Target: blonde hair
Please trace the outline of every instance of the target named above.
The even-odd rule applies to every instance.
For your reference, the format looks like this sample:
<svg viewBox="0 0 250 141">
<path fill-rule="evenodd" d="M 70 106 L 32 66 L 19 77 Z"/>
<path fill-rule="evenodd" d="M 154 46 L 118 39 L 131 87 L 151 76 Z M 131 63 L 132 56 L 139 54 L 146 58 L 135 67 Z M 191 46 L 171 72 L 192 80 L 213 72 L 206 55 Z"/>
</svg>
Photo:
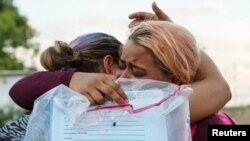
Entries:
<svg viewBox="0 0 250 141">
<path fill-rule="evenodd" d="M 174 76 L 175 79 L 180 83 L 190 83 L 194 77 L 199 65 L 200 61 L 200 55 L 199 50 L 197 46 L 196 41 L 192 34 L 187 30 L 185 28 L 170 22 L 162 21 L 147 21 L 143 22 L 137 26 L 133 27 L 131 34 L 128 39 L 133 41 L 134 43 L 143 47 L 147 49 L 152 55 L 155 61 L 163 71 L 165 74 Z"/>
</svg>

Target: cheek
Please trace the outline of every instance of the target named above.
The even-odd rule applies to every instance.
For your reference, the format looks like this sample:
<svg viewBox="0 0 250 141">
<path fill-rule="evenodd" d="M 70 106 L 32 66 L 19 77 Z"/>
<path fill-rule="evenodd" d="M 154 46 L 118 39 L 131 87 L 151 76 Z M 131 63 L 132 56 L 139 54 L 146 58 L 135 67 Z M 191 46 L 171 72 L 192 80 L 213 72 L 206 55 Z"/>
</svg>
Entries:
<svg viewBox="0 0 250 141">
<path fill-rule="evenodd" d="M 154 74 L 150 74 L 146 77 L 149 79 L 151 79 L 161 81 L 163 80 L 161 75 L 160 75 L 156 73 L 155 74 L 153 73 Z"/>
<path fill-rule="evenodd" d="M 114 64 L 110 66 L 110 73 L 109 74 L 113 75 L 117 75 L 116 74 L 119 69 L 117 65 L 115 64 Z"/>
<path fill-rule="evenodd" d="M 124 70 L 119 69 L 119 68 L 118 66 L 114 73 L 113 75 L 114 75 L 118 78 L 121 76 Z"/>
<path fill-rule="evenodd" d="M 166 76 L 160 69 L 154 68 L 155 69 L 151 69 L 150 74 L 149 72 L 148 77 L 150 77 L 150 79 L 152 79 L 160 81 L 170 82 L 171 81 L 170 77 Z"/>
<path fill-rule="evenodd" d="M 158 75 L 159 82 L 160 81 L 162 81 L 172 83 L 171 77 L 166 75 L 165 74 L 161 72 L 161 75 Z"/>
</svg>

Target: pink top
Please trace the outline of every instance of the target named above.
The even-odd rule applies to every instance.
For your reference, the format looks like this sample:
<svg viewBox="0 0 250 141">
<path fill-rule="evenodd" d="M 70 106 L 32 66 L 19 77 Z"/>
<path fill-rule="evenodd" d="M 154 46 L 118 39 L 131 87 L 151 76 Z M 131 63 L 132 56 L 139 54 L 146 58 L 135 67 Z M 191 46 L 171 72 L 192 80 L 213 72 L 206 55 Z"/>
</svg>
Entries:
<svg viewBox="0 0 250 141">
<path fill-rule="evenodd" d="M 11 88 L 9 92 L 9 94 L 13 101 L 18 105 L 23 108 L 28 110 L 32 110 L 33 108 L 34 101 L 40 96 L 49 90 L 60 84 L 65 84 L 63 85 L 69 86 L 69 85 L 71 78 L 75 71 L 75 69 L 69 69 L 66 71 L 57 71 L 53 72 L 45 71 L 37 72 L 29 75 L 21 79 L 14 84 Z"/>
<path fill-rule="evenodd" d="M 198 141 L 199 139 L 197 140 L 197 138 L 194 138 L 194 136 L 198 129 L 199 124 L 201 123 L 203 127 L 204 126 L 208 126 L 210 124 L 227 125 L 234 125 L 238 123 L 235 120 L 224 113 L 222 112 L 218 112 L 211 116 L 207 118 L 206 118 L 200 122 L 199 122 L 192 124 L 191 125 L 191 131 L 192 139 L 193 141 Z M 198 132 L 199 136 L 203 136 L 203 140 L 205 140 L 208 138 L 204 136 L 207 134 L 203 132 L 207 132 L 207 130 L 203 130 L 205 131 Z M 201 133 L 204 133 L 204 135 L 201 135 Z M 204 129 L 199 129 L 201 130 L 205 129 L 203 128 Z M 208 128 L 206 127 L 205 127 L 206 129 Z M 217 117 L 215 118 L 212 117 Z"/>
</svg>

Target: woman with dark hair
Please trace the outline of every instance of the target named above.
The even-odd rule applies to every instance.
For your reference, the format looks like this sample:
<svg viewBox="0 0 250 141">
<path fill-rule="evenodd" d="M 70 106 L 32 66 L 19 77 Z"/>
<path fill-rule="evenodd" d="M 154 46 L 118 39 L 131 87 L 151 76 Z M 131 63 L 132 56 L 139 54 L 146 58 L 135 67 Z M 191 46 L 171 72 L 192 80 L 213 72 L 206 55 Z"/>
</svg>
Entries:
<svg viewBox="0 0 250 141">
<path fill-rule="evenodd" d="M 115 73 L 118 67 L 118 62 L 120 55 L 121 42 L 112 36 L 104 33 L 90 33 L 78 37 L 69 44 L 61 41 L 56 41 L 54 45 L 46 49 L 41 55 L 40 61 L 44 68 L 50 71 L 38 72 L 27 76 L 15 84 L 10 91 L 10 95 L 18 105 L 28 110 L 32 110 L 35 99 L 52 88 L 60 84 L 63 84 L 78 92 L 84 94 L 89 99 L 92 104 L 102 104 L 103 100 L 103 95 L 106 95 L 110 97 L 118 103 L 126 103 L 127 98 L 123 91 L 120 89 L 119 85 L 114 82 L 117 76 L 109 75 Z M 29 117 L 29 113 L 0 129 L 0 141 L 7 141 L 11 140 L 16 141 L 21 141 L 24 137 Z M 94 72 L 92 73 L 82 73 L 84 72 Z"/>
<path fill-rule="evenodd" d="M 96 103 L 101 104 L 103 101 L 103 94 L 111 96 L 117 103 L 124 103 L 126 100 L 126 96 L 119 86 L 114 81 L 117 77 L 109 74 L 114 74 L 118 68 L 117 64 L 120 56 L 120 49 L 122 45 L 116 38 L 110 35 L 103 33 L 90 33 L 78 37 L 69 44 L 60 41 L 56 41 L 54 46 L 47 48 L 41 55 L 40 60 L 43 67 L 49 71 L 38 72 L 30 75 L 20 80 L 12 87 L 10 91 L 10 95 L 16 104 L 28 110 L 32 109 L 35 99 L 47 91 L 59 84 L 63 84 L 84 95 L 88 97 L 92 104 Z M 31 84 L 26 82 L 32 82 Z"/>
</svg>

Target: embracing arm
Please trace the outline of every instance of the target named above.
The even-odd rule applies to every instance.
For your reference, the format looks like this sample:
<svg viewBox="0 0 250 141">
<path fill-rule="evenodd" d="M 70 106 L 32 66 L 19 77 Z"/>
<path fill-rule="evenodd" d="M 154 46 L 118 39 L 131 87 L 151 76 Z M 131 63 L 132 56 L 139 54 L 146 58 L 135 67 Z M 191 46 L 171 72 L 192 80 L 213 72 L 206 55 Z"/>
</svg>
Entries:
<svg viewBox="0 0 250 141">
<path fill-rule="evenodd" d="M 191 96 L 190 99 L 190 115 L 191 123 L 197 122 L 198 121 L 220 110 L 231 98 L 231 93 L 230 88 L 228 84 L 225 80 L 220 72 L 214 63 L 206 53 L 202 51 L 201 54 L 201 63 L 198 69 L 195 82 L 191 83 L 191 87 L 193 88 L 194 92 Z"/>
<path fill-rule="evenodd" d="M 191 123 L 197 122 L 198 121 L 220 110 L 231 98 L 231 92 L 228 84 L 225 80 L 215 64 L 214 63 L 205 52 L 201 51 L 201 63 L 197 72 L 197 74 L 195 79 L 196 81 L 191 84 L 192 89 L 193 87 L 194 93 L 191 95 L 190 100 L 190 117 Z M 136 12 L 129 15 L 129 18 L 132 19 L 131 23 L 129 24 L 129 28 L 135 25 L 139 22 L 146 20 L 162 20 L 172 22 L 172 20 L 155 4 L 157 3 L 152 3 L 152 8 L 154 12 L 155 13 L 141 12 Z"/>
<path fill-rule="evenodd" d="M 28 110 L 32 110 L 34 102 L 38 97 L 42 95 L 49 90 L 60 84 L 64 84 L 73 90 L 87 97 L 91 104 L 102 104 L 104 101 L 104 95 L 106 95 L 113 99 L 116 103 L 122 104 L 127 102 L 127 97 L 117 83 L 115 83 L 116 76 L 105 74 L 93 73 L 75 72 L 75 69 L 68 69 L 70 70 L 59 72 L 50 72 L 46 71 L 34 73 L 23 78 L 13 85 L 9 92 L 10 96 L 16 104 L 23 108 Z"/>
<path fill-rule="evenodd" d="M 10 97 L 11 97 L 16 104 L 23 108 L 28 110 L 32 110 L 34 102 L 37 98 L 49 90 L 56 86 L 60 84 L 65 84 L 63 85 L 69 86 L 69 85 L 71 78 L 75 71 L 75 69 L 69 69 L 69 70 L 62 72 L 53 72 L 43 71 L 34 73 L 27 76 L 21 79 L 12 86 L 9 92 Z"/>
</svg>

